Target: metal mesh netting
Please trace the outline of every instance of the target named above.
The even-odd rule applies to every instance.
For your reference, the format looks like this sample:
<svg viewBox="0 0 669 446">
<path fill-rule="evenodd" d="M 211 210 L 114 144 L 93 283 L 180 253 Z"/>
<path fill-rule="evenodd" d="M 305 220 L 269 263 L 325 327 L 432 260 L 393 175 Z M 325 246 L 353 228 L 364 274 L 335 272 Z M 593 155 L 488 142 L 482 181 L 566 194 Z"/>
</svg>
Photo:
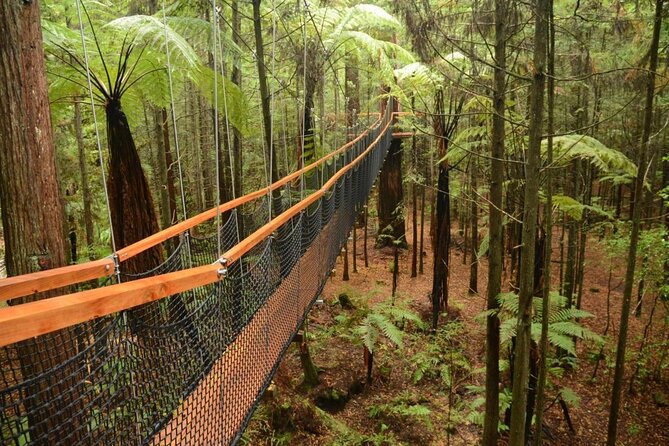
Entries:
<svg viewBox="0 0 669 446">
<path fill-rule="evenodd" d="M 227 276 L 214 284 L 189 290 L 136 308 L 90 321 L 0 349 L 1 376 L 0 385 L 0 436 L 2 445 L 83 445 L 174 444 L 217 445 L 237 442 L 290 342 L 325 283 L 359 211 L 367 197 L 390 144 L 391 130 L 389 126 L 378 144 L 317 201 L 282 225 L 277 231 L 229 266 Z M 219 241 L 224 252 L 267 222 L 268 201 L 266 197 L 233 210 L 222 218 L 218 234 L 197 237 L 186 234 L 164 246 L 170 253 L 159 267 L 138 276 L 121 273 L 122 280 L 160 274 L 214 262 L 219 254 Z M 357 157 L 381 132 L 382 126 L 375 127 L 368 136 L 334 160 L 319 167 L 308 185 L 317 189 L 337 171 Z M 295 198 L 288 186 L 280 193 L 278 209 L 287 209 Z"/>
</svg>

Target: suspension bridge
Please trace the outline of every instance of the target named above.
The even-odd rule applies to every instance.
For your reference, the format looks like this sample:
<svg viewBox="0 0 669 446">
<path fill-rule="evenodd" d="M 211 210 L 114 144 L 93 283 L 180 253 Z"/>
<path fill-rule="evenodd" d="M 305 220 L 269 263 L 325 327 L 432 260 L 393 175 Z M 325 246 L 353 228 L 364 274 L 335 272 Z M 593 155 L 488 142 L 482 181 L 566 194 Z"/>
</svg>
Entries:
<svg viewBox="0 0 669 446">
<path fill-rule="evenodd" d="M 373 124 L 340 148 L 268 186 L 190 218 L 100 260 L 0 280 L 0 301 L 9 302 L 50 290 L 63 290 L 62 295 L 0 308 L 0 363 L 3 367 L 0 388 L 1 443 L 9 445 L 40 444 L 124 444 L 160 445 L 168 444 L 219 445 L 237 442 L 292 340 L 326 282 L 356 218 L 367 199 L 393 137 L 394 102 L 391 98 Z M 140 275 L 124 272 L 124 261 L 158 245 L 168 254 L 166 262 Z M 72 293 L 73 286 L 97 279 L 103 286 Z M 195 236 L 213 226 L 213 234 L 207 237 Z M 291 189 L 300 182 L 300 194 Z"/>
</svg>

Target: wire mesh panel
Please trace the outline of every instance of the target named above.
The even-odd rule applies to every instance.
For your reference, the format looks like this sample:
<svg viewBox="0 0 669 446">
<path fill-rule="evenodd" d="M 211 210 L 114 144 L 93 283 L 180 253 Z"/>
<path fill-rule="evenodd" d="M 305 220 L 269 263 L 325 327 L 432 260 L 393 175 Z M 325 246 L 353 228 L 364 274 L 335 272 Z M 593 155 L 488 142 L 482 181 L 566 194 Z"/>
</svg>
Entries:
<svg viewBox="0 0 669 446">
<path fill-rule="evenodd" d="M 391 138 L 389 125 L 379 141 L 356 166 L 344 174 L 318 200 L 287 220 L 269 236 L 230 265 L 220 282 L 195 288 L 138 307 L 83 323 L 0 349 L 2 368 L 0 384 L 0 444 L 5 445 L 161 445 L 165 444 L 214 445 L 236 443 L 291 340 L 320 292 L 376 177 Z M 165 262 L 149 271 L 133 275 L 122 270 L 122 280 L 137 279 L 215 262 L 220 254 L 268 222 L 270 211 L 267 195 L 225 214 L 213 235 L 196 237 L 185 234 L 177 241 L 164 244 Z M 313 175 L 305 186 L 318 188 L 347 163 L 354 161 L 369 145 L 360 142 Z M 295 195 L 288 184 L 272 197 L 273 216 L 291 206 Z M 368 143 L 381 133 L 381 124 L 370 132 Z M 387 111 L 383 124 L 389 123 L 390 115 Z"/>
</svg>

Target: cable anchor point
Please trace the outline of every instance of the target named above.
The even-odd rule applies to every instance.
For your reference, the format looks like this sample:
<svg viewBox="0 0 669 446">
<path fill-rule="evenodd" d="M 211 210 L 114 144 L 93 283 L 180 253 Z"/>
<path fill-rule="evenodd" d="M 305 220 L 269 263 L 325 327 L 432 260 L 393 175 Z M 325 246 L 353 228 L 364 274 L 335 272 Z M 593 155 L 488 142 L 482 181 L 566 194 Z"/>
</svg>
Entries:
<svg viewBox="0 0 669 446">
<path fill-rule="evenodd" d="M 225 258 L 220 258 L 218 262 L 219 262 L 221 266 L 217 271 L 217 272 L 219 279 L 221 279 L 228 275 L 228 270 L 227 266 L 229 261 Z"/>
</svg>

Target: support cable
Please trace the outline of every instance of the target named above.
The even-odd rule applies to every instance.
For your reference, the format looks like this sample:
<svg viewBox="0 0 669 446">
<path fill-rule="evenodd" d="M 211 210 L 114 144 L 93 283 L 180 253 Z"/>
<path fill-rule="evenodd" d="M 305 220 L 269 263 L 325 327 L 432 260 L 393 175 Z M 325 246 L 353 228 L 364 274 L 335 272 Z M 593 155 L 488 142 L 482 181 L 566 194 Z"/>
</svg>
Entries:
<svg viewBox="0 0 669 446">
<path fill-rule="evenodd" d="M 216 195 L 217 211 L 216 215 L 217 227 L 217 255 L 218 261 L 222 264 L 223 268 L 219 269 L 219 277 L 225 273 L 225 259 L 221 259 L 222 253 L 221 230 L 220 193 L 220 178 L 219 141 L 218 103 L 218 91 L 217 50 L 218 28 L 216 4 L 216 0 L 212 0 L 212 42 L 212 58 L 214 78 L 214 95 L 213 99 L 214 115 L 214 145 L 216 170 Z"/>
<path fill-rule="evenodd" d="M 236 189 L 234 170 L 234 159 L 232 153 L 232 145 L 229 116 L 227 98 L 227 91 L 226 87 L 223 52 L 223 43 L 216 41 L 217 50 L 220 44 L 221 58 L 220 66 L 222 86 L 224 109 L 224 119 L 225 123 L 228 152 L 228 156 L 230 168 L 232 199 L 237 198 Z M 241 237 L 238 216 L 238 212 L 234 209 L 235 224 L 236 228 L 237 242 L 241 241 Z"/>
<path fill-rule="evenodd" d="M 179 141 L 176 115 L 171 64 L 169 42 L 167 30 L 166 9 L 165 0 L 162 0 L 162 10 L 164 30 L 166 61 L 170 99 L 171 116 L 173 125 L 174 140 L 177 159 L 177 165 L 179 177 L 181 200 L 183 216 L 183 220 L 188 219 L 184 186 L 184 182 L 182 164 Z M 189 231 L 184 232 L 189 266 L 192 267 L 192 260 L 191 255 Z"/>
<path fill-rule="evenodd" d="M 82 0 L 75 0 L 81 40 L 84 57 L 84 61 L 93 119 L 99 160 L 104 194 L 110 228 L 110 237 L 112 248 L 112 256 L 115 266 L 115 273 L 118 284 L 121 282 L 120 268 L 115 239 L 114 230 L 109 197 L 104 166 L 104 161 L 97 117 L 89 63 L 85 36 L 83 26 L 83 21 L 81 11 L 81 4 Z"/>
</svg>

